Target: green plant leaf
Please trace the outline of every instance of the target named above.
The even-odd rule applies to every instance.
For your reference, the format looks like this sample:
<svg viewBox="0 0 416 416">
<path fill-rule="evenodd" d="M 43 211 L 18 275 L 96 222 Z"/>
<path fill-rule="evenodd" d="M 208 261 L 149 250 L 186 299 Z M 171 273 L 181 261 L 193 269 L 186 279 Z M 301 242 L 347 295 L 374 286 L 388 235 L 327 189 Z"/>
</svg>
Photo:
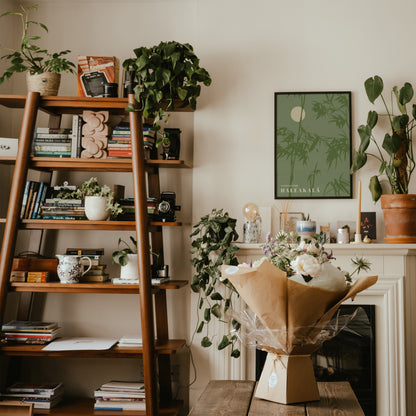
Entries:
<svg viewBox="0 0 416 416">
<path fill-rule="evenodd" d="M 201 346 L 205 348 L 211 347 L 212 343 L 210 340 L 206 335 L 201 341 Z"/>
<path fill-rule="evenodd" d="M 227 338 L 227 335 L 224 335 L 221 341 L 218 346 L 218 350 L 221 350 L 225 348 L 229 345 L 230 345 L 231 341 L 230 343 L 228 336 Z"/>
<path fill-rule="evenodd" d="M 387 133 L 386 132 L 382 146 L 388 153 L 392 156 L 397 152 L 400 147 L 401 143 L 401 138 L 398 134 L 394 132 L 391 136 Z"/>
<path fill-rule="evenodd" d="M 379 180 L 377 176 L 374 176 L 370 178 L 369 188 L 372 196 L 373 201 L 376 202 L 378 201 L 382 194 L 382 189 Z"/>
<path fill-rule="evenodd" d="M 231 353 L 231 357 L 235 358 L 239 358 L 240 356 L 240 351 L 237 349 L 233 349 Z"/>
<path fill-rule="evenodd" d="M 371 136 L 371 129 L 369 125 L 362 125 L 358 127 L 358 132 L 360 136 L 361 140 L 359 148 L 359 152 L 362 153 L 366 151 L 369 145 Z"/>
<path fill-rule="evenodd" d="M 412 85 L 410 83 L 406 82 L 402 88 L 400 89 L 399 96 L 399 102 L 404 106 L 408 103 L 410 102 L 413 97 L 414 93 Z"/>
<path fill-rule="evenodd" d="M 206 322 L 209 322 L 211 319 L 211 310 L 210 308 L 206 308 L 204 311 L 204 318 Z"/>
<path fill-rule="evenodd" d="M 363 167 L 366 164 L 367 160 L 367 154 L 356 151 L 355 151 L 354 150 L 353 161 L 351 168 L 351 173 L 353 173 L 357 171 Z"/>
<path fill-rule="evenodd" d="M 374 101 L 380 96 L 382 92 L 384 87 L 383 81 L 380 76 L 375 75 L 374 77 L 371 77 L 366 80 L 364 84 L 367 96 L 369 100 L 374 105 Z"/>
<path fill-rule="evenodd" d="M 211 313 L 217 318 L 221 318 L 222 314 L 221 313 L 221 308 L 219 304 L 218 303 L 214 305 L 213 305 L 211 309 Z"/>
<path fill-rule="evenodd" d="M 196 332 L 199 333 L 201 333 L 203 329 L 204 325 L 204 321 L 201 321 L 198 327 Z"/>
<path fill-rule="evenodd" d="M 212 300 L 221 300 L 223 299 L 222 295 L 218 292 L 215 292 L 210 296 Z"/>
<path fill-rule="evenodd" d="M 378 113 L 375 111 L 369 111 L 367 119 L 367 124 L 371 131 L 374 128 L 377 123 L 378 119 Z M 370 134 L 371 136 L 371 132 L 370 130 Z"/>
</svg>

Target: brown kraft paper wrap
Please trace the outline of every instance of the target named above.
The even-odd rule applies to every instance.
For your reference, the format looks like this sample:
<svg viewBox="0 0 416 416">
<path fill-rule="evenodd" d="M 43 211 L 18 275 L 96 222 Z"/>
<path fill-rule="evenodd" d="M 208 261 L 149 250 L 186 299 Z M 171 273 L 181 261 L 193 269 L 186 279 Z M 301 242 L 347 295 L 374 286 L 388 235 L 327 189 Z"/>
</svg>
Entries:
<svg viewBox="0 0 416 416">
<path fill-rule="evenodd" d="M 342 302 L 350 298 L 354 299 L 357 294 L 376 283 L 378 276 L 363 276 L 358 278 L 350 288 L 342 292 L 331 291 L 298 283 L 288 279 L 285 272 L 265 260 L 257 269 L 246 267 L 237 267 L 223 266 L 222 271 L 223 278 L 229 279 L 245 302 L 270 332 L 274 345 L 264 345 L 259 347 L 269 352 L 256 392 L 256 397 L 285 404 L 314 400 L 319 400 L 319 397 L 310 354 L 319 348 L 320 344 L 314 340 L 330 321 Z"/>
</svg>

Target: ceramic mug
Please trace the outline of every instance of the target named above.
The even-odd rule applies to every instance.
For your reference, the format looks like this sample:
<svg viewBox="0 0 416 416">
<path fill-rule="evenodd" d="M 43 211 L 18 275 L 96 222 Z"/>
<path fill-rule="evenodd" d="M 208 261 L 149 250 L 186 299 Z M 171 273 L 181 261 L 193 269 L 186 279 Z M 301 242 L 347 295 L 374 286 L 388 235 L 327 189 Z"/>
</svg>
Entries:
<svg viewBox="0 0 416 416">
<path fill-rule="evenodd" d="M 92 263 L 90 258 L 86 256 L 72 255 L 61 255 L 57 254 L 56 256 L 59 260 L 57 269 L 57 273 L 61 283 L 77 283 L 79 282 L 78 278 L 82 276 L 90 270 L 92 266 Z M 82 272 L 82 267 L 81 260 L 86 259 L 90 263 L 87 269 Z"/>
</svg>

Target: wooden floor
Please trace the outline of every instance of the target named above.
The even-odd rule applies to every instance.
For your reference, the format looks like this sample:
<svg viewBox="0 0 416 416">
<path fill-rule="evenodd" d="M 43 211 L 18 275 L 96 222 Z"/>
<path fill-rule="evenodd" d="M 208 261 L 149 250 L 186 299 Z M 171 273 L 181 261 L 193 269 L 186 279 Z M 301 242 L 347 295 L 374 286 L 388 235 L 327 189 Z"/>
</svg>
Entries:
<svg viewBox="0 0 416 416">
<path fill-rule="evenodd" d="M 264 400 L 254 397 L 256 383 L 252 381 L 211 381 L 189 414 L 191 416 L 295 416 L 365 416 L 348 382 L 322 382 L 318 383 L 318 387 L 321 397 L 320 401 L 295 404 L 285 405 Z"/>
</svg>

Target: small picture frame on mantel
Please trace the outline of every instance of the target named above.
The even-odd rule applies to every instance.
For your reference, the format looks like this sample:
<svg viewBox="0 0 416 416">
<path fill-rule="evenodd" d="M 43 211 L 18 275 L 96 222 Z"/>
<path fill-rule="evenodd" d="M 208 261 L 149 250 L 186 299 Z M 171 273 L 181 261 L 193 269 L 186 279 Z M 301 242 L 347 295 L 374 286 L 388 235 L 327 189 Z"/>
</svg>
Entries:
<svg viewBox="0 0 416 416">
<path fill-rule="evenodd" d="M 360 231 L 362 239 L 366 237 L 370 238 L 372 240 L 376 240 L 377 238 L 376 225 L 376 212 L 361 212 L 361 216 Z"/>
</svg>

